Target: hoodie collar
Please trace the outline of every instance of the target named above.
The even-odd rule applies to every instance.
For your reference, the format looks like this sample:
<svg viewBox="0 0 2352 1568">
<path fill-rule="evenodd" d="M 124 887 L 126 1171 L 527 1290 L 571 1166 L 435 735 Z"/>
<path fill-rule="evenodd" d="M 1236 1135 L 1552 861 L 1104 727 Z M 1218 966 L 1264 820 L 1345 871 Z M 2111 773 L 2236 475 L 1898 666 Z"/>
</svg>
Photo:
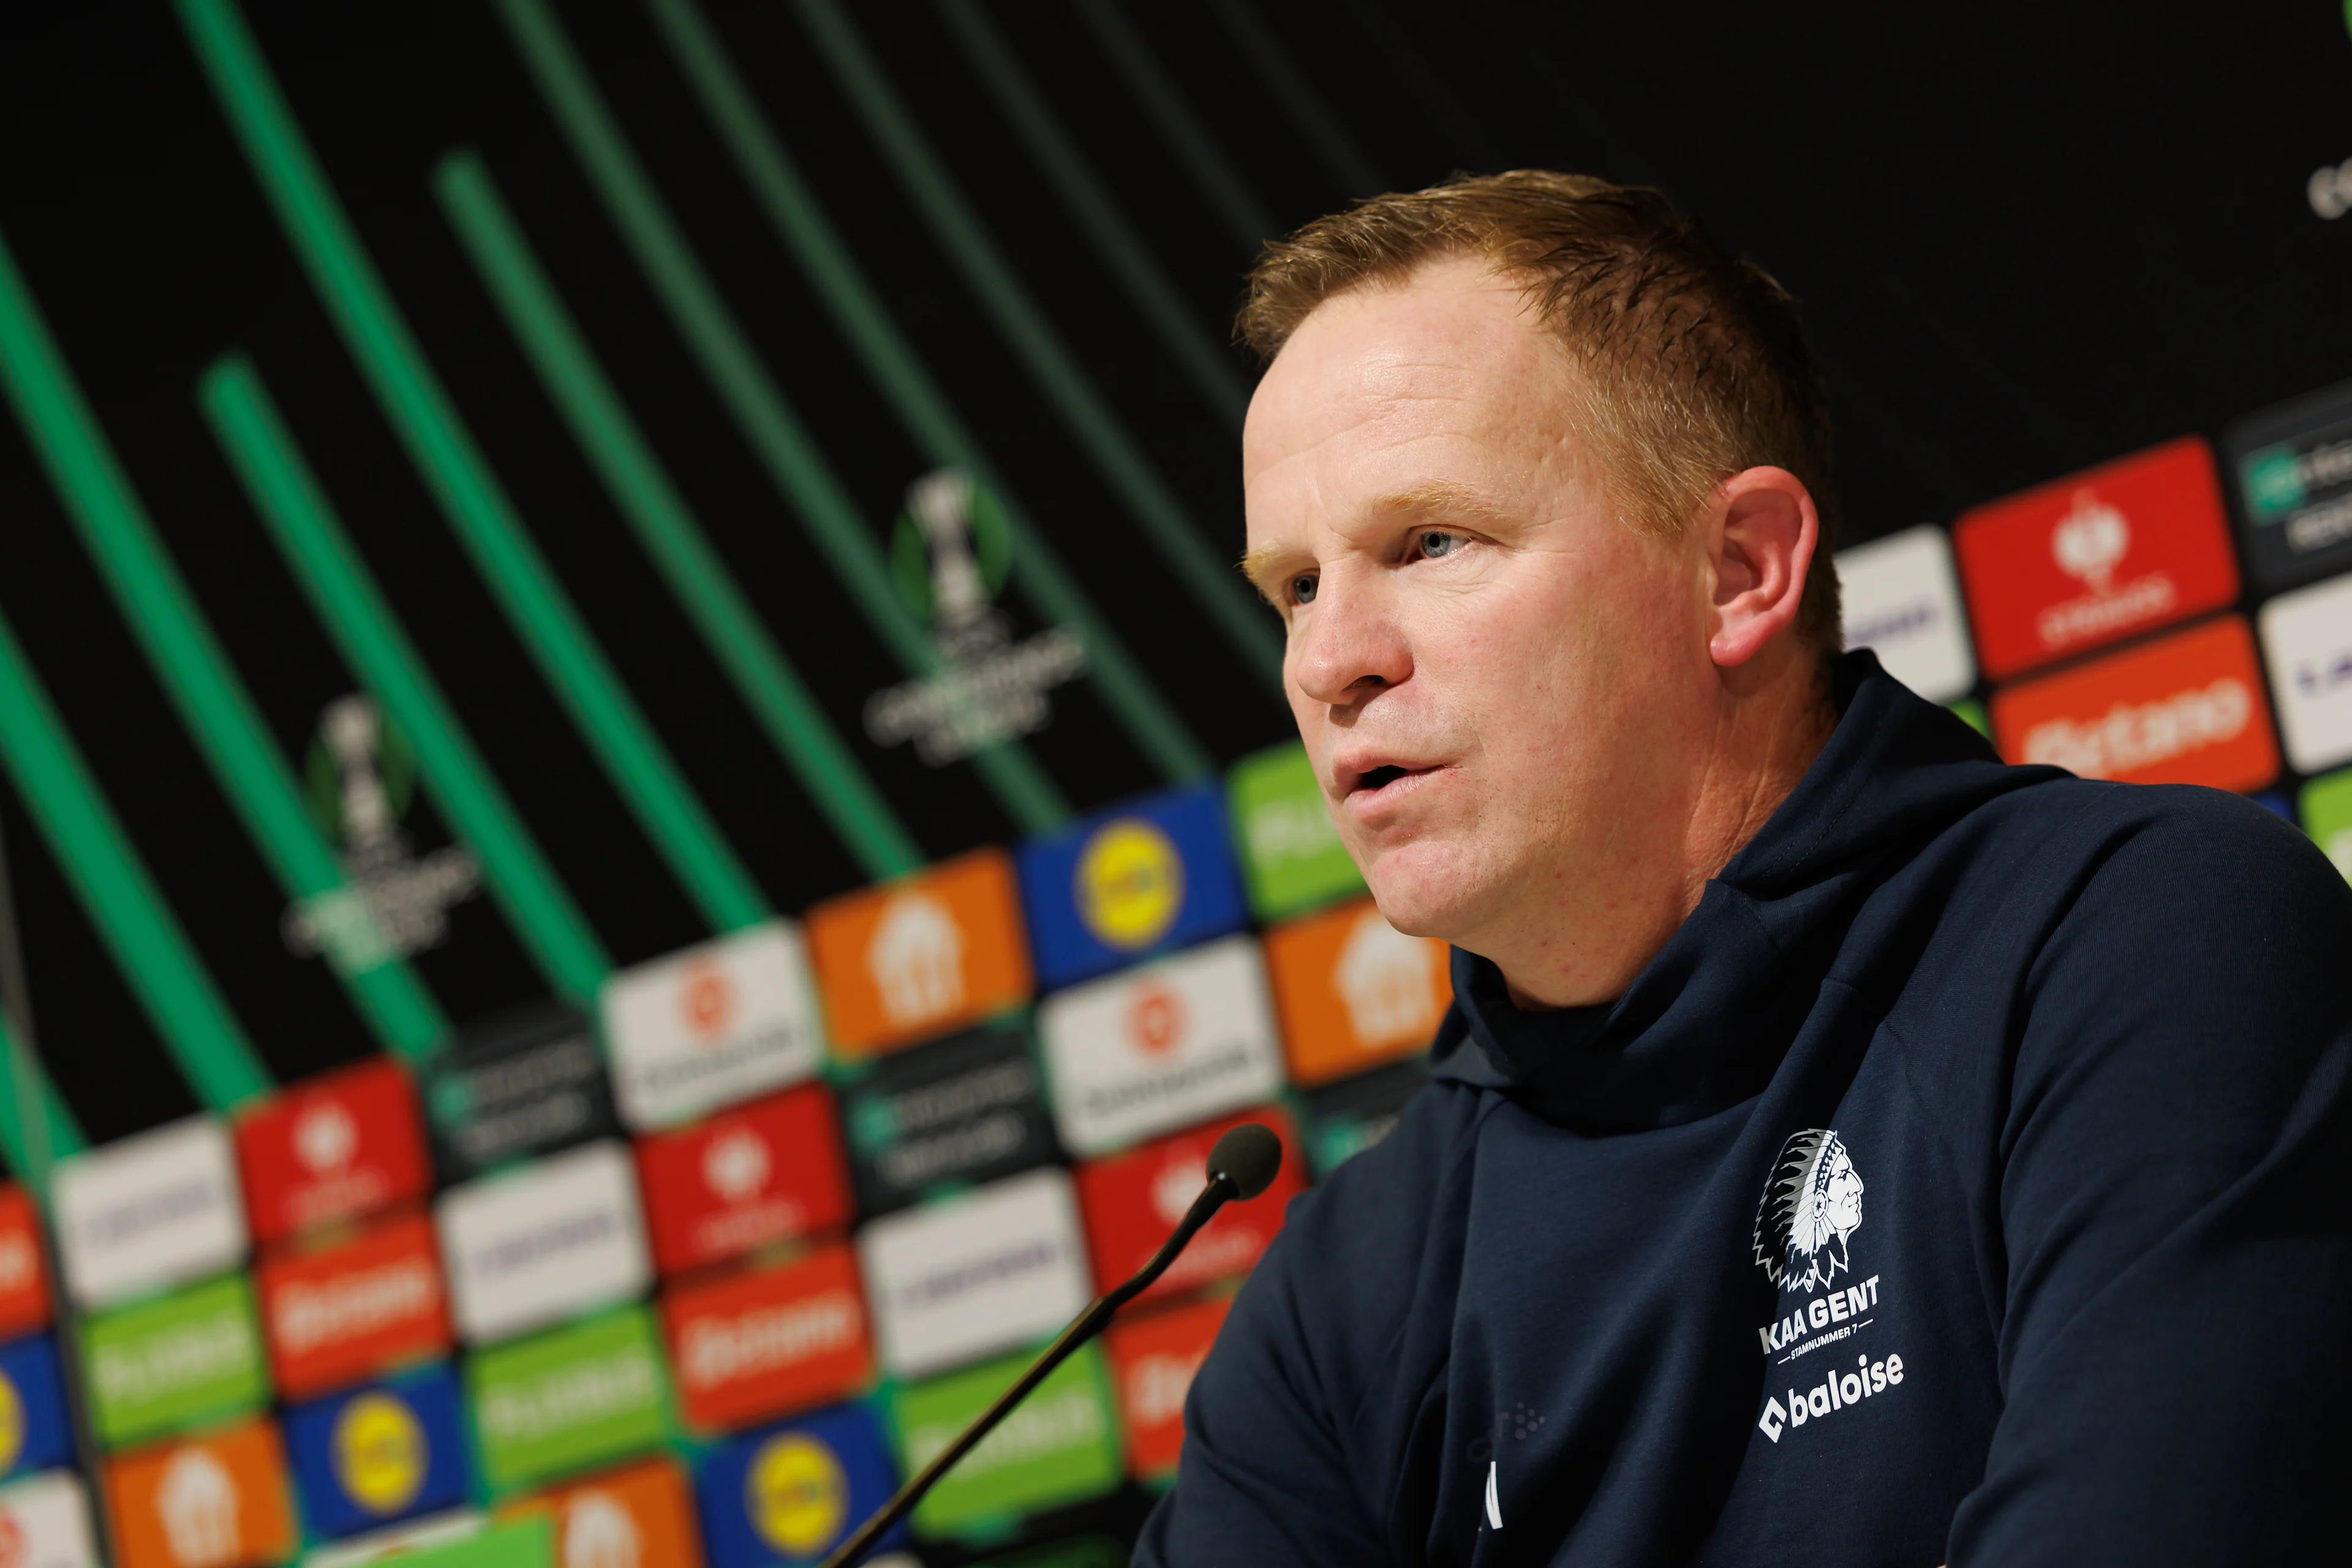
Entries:
<svg viewBox="0 0 2352 1568">
<path fill-rule="evenodd" d="M 2060 774 L 2054 769 L 2002 767 L 1985 741 L 1957 716 L 1917 697 L 1885 672 L 1872 652 L 1845 653 L 1832 668 L 1838 722 L 1821 754 L 1757 834 L 1706 887 L 1697 907 L 1619 999 L 1609 1003 L 1553 1012 L 1523 1012 L 1512 1005 L 1497 967 L 1457 948 L 1451 953 L 1454 1000 L 1432 1051 L 1434 1077 L 1506 1091 L 1549 1119 L 1592 1129 L 1625 1131 L 1691 1121 L 1753 1095 L 1771 1076 L 1825 974 L 1861 893 L 1955 820 L 1995 795 Z"/>
</svg>

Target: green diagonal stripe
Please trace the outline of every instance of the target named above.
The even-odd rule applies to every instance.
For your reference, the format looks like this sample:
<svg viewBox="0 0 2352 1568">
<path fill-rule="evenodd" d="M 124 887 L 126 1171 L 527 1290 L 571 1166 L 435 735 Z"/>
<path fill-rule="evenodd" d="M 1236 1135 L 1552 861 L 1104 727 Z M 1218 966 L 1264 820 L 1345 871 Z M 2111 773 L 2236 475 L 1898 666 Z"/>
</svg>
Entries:
<svg viewBox="0 0 2352 1568">
<path fill-rule="evenodd" d="M 747 338 L 698 264 L 625 142 L 554 18 L 535 0 L 502 0 L 499 13 L 559 125 L 676 326 L 751 448 L 867 619 L 906 669 L 928 676 L 940 663 L 922 629 L 898 597 L 887 565 L 849 497 L 749 345 Z M 1023 827 L 1038 832 L 1067 819 L 1069 809 L 1024 747 L 1006 742 L 984 749 L 971 759 L 993 792 Z M 1107 656 L 1089 639 L 1087 653 L 1099 670 Z"/>
<path fill-rule="evenodd" d="M 849 20 L 834 0 L 796 0 L 796 8 L 860 116 L 898 175 L 899 181 L 1004 336 L 1108 482 L 1198 602 L 1272 689 L 1281 691 L 1282 646 L 1276 625 L 1229 563 L 1221 560 L 1118 420 L 971 212 Z"/>
<path fill-rule="evenodd" d="M 0 1052 L 7 1058 L 6 1068 L 0 1070 L 0 1151 L 4 1149 L 11 1169 L 37 1194 L 46 1199 L 49 1168 L 56 1159 L 81 1152 L 87 1145 L 85 1134 L 40 1066 L 12 1032 L 5 1019 L 0 1019 Z M 45 1127 L 29 1127 L 22 1118 L 22 1087 L 27 1079 L 37 1093 L 43 1108 Z M 44 1131 L 46 1139 L 37 1139 L 35 1134 Z"/>
<path fill-rule="evenodd" d="M 358 897 L 307 811 L 284 759 L 178 572 L 44 325 L 28 289 L 0 240 L 0 362 L 14 401 L 72 519 L 161 685 L 283 889 L 296 900 Z M 346 966 L 336 948 L 328 952 L 358 1011 L 386 1047 L 413 1058 L 433 1049 L 450 1032 L 447 1019 L 412 968 L 378 947 L 372 958 Z"/>
<path fill-rule="evenodd" d="M 377 400 L 505 614 L 641 826 L 708 920 L 721 929 L 740 928 L 770 917 L 767 901 L 718 831 L 612 669 L 537 549 L 380 280 L 231 0 L 179 0 L 178 9 L 212 84 L 279 220 Z"/>
<path fill-rule="evenodd" d="M 934 0 L 1002 110 L 1055 187 L 1071 218 L 1084 230 L 1143 316 L 1215 413 L 1238 432 L 1247 407 L 1249 392 L 1217 336 L 1203 330 L 1188 310 L 1144 243 L 1120 214 L 977 0 Z"/>
<path fill-rule="evenodd" d="M 897 328 L 734 71 L 726 53 L 690 0 L 653 0 L 652 13 L 765 214 L 919 446 L 935 461 L 971 473 L 1003 506 L 1013 533 L 1013 580 L 1045 620 L 1079 627 L 1096 683 L 1136 743 L 1169 777 L 1184 780 L 1212 772 L 1209 757 L 1167 704 L 1021 508 Z M 604 139 L 617 145 L 618 133 L 606 129 Z"/>
<path fill-rule="evenodd" d="M 555 290 L 478 156 L 466 153 L 445 159 L 434 177 L 436 193 L 472 259 L 582 448 L 646 549 L 803 786 L 872 879 L 886 879 L 918 868 L 924 857 L 731 579 Z"/>
<path fill-rule="evenodd" d="M 374 584 L 249 362 L 234 355 L 214 364 L 199 383 L 197 401 L 325 630 L 414 748 L 436 806 L 480 862 L 492 893 L 552 986 L 577 1000 L 592 1000 L 610 963 L 600 944 L 467 736 L 452 710 Z"/>
<path fill-rule="evenodd" d="M 56 713 L 5 618 L 0 618 L 0 757 L 101 938 L 199 1100 L 222 1111 L 269 1090 L 270 1078 L 133 849 Z"/>
</svg>

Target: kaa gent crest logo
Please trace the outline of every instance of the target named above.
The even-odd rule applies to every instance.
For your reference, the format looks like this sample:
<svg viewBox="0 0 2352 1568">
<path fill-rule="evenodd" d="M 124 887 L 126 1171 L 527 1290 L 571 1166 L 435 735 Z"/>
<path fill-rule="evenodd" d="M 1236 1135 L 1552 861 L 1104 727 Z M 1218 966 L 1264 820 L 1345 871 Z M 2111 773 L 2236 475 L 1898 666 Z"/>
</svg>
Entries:
<svg viewBox="0 0 2352 1568">
<path fill-rule="evenodd" d="M 1769 1279 L 1784 1290 L 1811 1292 L 1848 1269 L 1847 1239 L 1862 1224 L 1864 1184 L 1840 1136 L 1832 1129 L 1813 1129 L 1794 1133 L 1783 1146 L 1761 1199 L 1754 1230 L 1754 1257 Z"/>
</svg>

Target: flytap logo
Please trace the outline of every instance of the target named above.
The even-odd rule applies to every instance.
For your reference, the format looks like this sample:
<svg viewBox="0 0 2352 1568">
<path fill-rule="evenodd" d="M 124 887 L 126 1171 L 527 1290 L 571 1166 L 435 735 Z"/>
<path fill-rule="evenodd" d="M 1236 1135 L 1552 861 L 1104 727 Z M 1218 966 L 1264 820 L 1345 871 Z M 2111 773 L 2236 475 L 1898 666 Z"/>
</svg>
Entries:
<svg viewBox="0 0 2352 1568">
<path fill-rule="evenodd" d="M 893 569 L 902 598 L 933 624 L 938 671 L 876 693 L 866 705 L 867 734 L 880 746 L 911 741 L 919 758 L 931 766 L 945 766 L 992 744 L 1035 731 L 1051 718 L 1047 692 L 1084 672 L 1085 652 L 1075 627 L 1056 626 L 1016 644 L 1008 618 L 991 603 L 1009 574 L 1012 553 L 1011 526 L 997 505 L 958 470 L 941 468 L 912 484 L 893 540 Z"/>
<path fill-rule="evenodd" d="M 479 867 L 467 849 L 454 845 L 415 857 L 398 826 L 414 798 L 415 761 L 399 731 L 385 721 L 372 698 L 355 693 L 339 700 L 323 710 L 308 763 L 308 784 L 313 813 L 339 843 L 347 885 L 300 899 L 285 910 L 280 931 L 289 949 L 305 958 L 323 952 L 341 972 L 358 973 L 436 946 L 447 938 L 447 911 L 479 891 Z"/>
</svg>

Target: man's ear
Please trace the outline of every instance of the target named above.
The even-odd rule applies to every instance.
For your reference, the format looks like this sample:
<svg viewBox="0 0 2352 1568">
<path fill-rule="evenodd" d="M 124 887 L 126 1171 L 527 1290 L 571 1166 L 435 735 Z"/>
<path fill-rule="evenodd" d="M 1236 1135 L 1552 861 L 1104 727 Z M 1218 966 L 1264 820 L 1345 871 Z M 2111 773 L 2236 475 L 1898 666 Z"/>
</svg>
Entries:
<svg viewBox="0 0 2352 1568">
<path fill-rule="evenodd" d="M 1728 668 L 1747 663 L 1796 620 L 1819 531 L 1818 511 L 1808 489 L 1791 472 L 1775 467 L 1756 467 L 1735 475 L 1717 489 L 1700 523 L 1706 532 L 1712 588 L 1709 653 L 1717 665 Z"/>
</svg>

